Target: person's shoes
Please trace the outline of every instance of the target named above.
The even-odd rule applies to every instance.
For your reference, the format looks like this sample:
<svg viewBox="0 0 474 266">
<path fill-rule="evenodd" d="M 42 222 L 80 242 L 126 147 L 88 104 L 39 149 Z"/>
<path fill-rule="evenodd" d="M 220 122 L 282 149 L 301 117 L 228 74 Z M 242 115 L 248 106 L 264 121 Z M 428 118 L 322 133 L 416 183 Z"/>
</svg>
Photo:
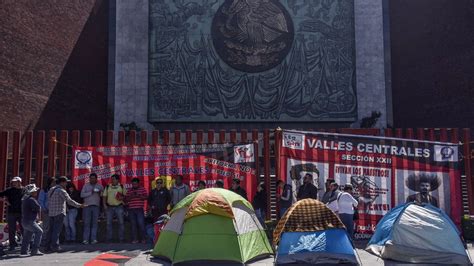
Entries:
<svg viewBox="0 0 474 266">
<path fill-rule="evenodd" d="M 90 243 L 86 240 L 85 239 L 82 243 L 82 244 L 87 245 Z M 92 242 L 91 241 L 91 243 L 92 243 Z"/>
<path fill-rule="evenodd" d="M 96 244 L 99 242 L 97 240 L 93 240 L 89 243 L 92 244 Z"/>
<path fill-rule="evenodd" d="M 21 256 L 25 256 L 29 254 L 26 252 L 21 252 L 20 254 Z"/>
<path fill-rule="evenodd" d="M 45 255 L 43 253 L 37 250 L 36 251 L 32 251 L 31 254 L 31 256 L 40 256 Z"/>
<path fill-rule="evenodd" d="M 64 250 L 60 247 L 59 247 L 55 249 L 51 249 L 51 252 L 56 253 L 62 253 Z"/>
</svg>

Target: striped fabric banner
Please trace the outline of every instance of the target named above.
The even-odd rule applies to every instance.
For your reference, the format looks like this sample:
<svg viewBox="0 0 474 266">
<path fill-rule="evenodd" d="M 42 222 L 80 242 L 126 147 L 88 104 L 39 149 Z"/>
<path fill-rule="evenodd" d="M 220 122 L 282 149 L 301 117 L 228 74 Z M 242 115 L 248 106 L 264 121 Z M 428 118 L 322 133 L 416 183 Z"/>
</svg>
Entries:
<svg viewBox="0 0 474 266">
<path fill-rule="evenodd" d="M 88 180 L 89 174 L 93 172 L 97 174 L 103 185 L 109 184 L 111 175 L 115 173 L 121 175 L 121 182 L 127 188 L 131 187 L 131 180 L 136 177 L 140 179 L 144 187 L 149 191 L 151 187 L 151 182 L 157 177 L 166 177 L 174 179 L 178 175 L 182 175 L 185 184 L 189 185 L 192 192 L 197 189 L 199 180 L 206 181 L 206 187 L 215 187 L 216 180 L 223 180 L 225 188 L 229 188 L 234 178 L 240 178 L 241 186 L 247 190 L 250 200 L 256 191 L 257 181 L 255 166 L 256 150 L 253 144 L 235 144 L 227 143 L 222 144 L 179 145 L 157 146 L 118 146 L 96 147 L 73 147 L 73 181 L 79 190 Z"/>
<path fill-rule="evenodd" d="M 359 201 L 358 211 L 360 219 L 357 223 L 355 238 L 368 238 L 373 234 L 376 224 L 389 210 L 397 205 L 412 201 L 423 203 L 429 203 L 442 209 L 451 216 L 455 223 L 460 224 L 461 212 L 459 158 L 459 148 L 457 144 L 444 142 L 435 142 L 396 138 L 365 136 L 316 132 L 294 131 L 285 130 L 282 134 L 280 149 L 280 178 L 293 186 L 295 196 L 305 174 L 310 173 L 313 177 L 313 182 L 318 188 L 319 200 L 323 197 L 325 190 L 325 183 L 328 178 L 343 186 L 349 182 L 354 188 L 354 195 Z"/>
</svg>

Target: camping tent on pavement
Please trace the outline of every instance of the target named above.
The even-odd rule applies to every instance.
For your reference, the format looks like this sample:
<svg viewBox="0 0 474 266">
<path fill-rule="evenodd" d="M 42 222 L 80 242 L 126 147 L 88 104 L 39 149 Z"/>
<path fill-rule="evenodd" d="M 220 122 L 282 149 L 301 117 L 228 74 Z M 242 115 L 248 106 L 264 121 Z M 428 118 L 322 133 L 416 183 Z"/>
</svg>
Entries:
<svg viewBox="0 0 474 266">
<path fill-rule="evenodd" d="M 272 254 L 272 250 L 262 226 L 259 222 L 250 203 L 239 195 L 225 189 L 211 188 L 198 191 L 189 195 L 177 204 L 171 212 L 171 218 L 161 231 L 160 236 L 152 252 L 153 256 L 170 260 L 173 264 L 182 263 L 222 263 L 226 262 L 243 263 Z"/>
<path fill-rule="evenodd" d="M 277 246 L 276 265 L 289 265 L 342 264 L 356 265 L 359 263 L 356 252 L 351 242 L 343 224 L 335 213 L 333 212 L 323 203 L 313 199 L 305 199 L 297 202 L 291 206 L 279 222 L 273 234 L 273 245 Z"/>
<path fill-rule="evenodd" d="M 375 233 L 368 244 L 367 251 L 383 258 L 412 263 L 449 264 L 470 264 L 470 260 L 463 244 L 458 230 L 446 213 L 439 209 L 431 205 L 420 205 L 413 202 L 398 206 L 387 213 L 377 225 Z"/>
</svg>

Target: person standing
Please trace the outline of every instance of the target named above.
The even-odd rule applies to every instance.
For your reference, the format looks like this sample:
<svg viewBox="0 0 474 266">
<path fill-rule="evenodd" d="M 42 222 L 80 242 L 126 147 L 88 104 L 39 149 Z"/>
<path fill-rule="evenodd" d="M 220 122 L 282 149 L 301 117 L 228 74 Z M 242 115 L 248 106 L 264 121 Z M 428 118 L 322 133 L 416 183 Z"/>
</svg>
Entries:
<svg viewBox="0 0 474 266">
<path fill-rule="evenodd" d="M 292 189 L 291 185 L 287 184 L 284 181 L 280 180 L 277 182 L 277 186 L 280 188 L 281 192 L 279 199 L 280 209 L 279 216 L 280 218 L 284 216 L 284 215 L 290 206 L 291 208 L 292 203 L 292 199 L 291 197 L 292 193 Z"/>
<path fill-rule="evenodd" d="M 297 200 L 300 200 L 308 198 L 316 199 L 317 200 L 318 189 L 317 188 L 313 183 L 313 176 L 310 174 L 306 174 L 304 177 L 304 181 L 303 185 L 299 188 L 297 195 Z"/>
<path fill-rule="evenodd" d="M 170 191 L 171 199 L 171 208 L 174 208 L 175 205 L 183 199 L 190 194 L 190 190 L 189 186 L 183 183 L 183 176 L 179 175 L 176 178 L 174 186 L 172 187 Z"/>
<path fill-rule="evenodd" d="M 333 192 L 331 188 L 331 184 L 336 181 L 333 180 L 335 179 L 326 179 L 325 186 L 325 192 L 321 200 L 324 204 L 327 204 L 329 201 Z"/>
<path fill-rule="evenodd" d="M 338 214 L 339 212 L 339 206 L 338 202 L 339 196 L 342 192 L 338 190 L 339 186 L 335 181 L 332 181 L 331 185 L 330 183 L 330 192 L 329 196 L 328 201 L 326 204 L 330 210 L 331 209 L 334 213 Z"/>
<path fill-rule="evenodd" d="M 21 184 L 22 182 L 21 178 L 17 176 L 12 178 L 11 182 L 11 186 L 4 191 L 0 192 L 0 197 L 6 197 L 7 213 L 7 219 L 9 238 L 9 250 L 13 251 L 18 244 L 16 241 L 16 236 L 17 222 L 21 227 L 22 209 L 22 198 L 24 194 L 24 189 Z"/>
<path fill-rule="evenodd" d="M 257 187 L 257 191 L 253 199 L 253 205 L 255 212 L 256 215 L 262 226 L 265 227 L 265 222 L 267 203 L 267 198 L 264 186 L 264 182 L 260 182 Z"/>
<path fill-rule="evenodd" d="M 240 185 L 240 179 L 236 178 L 234 178 L 230 189 L 229 190 L 237 194 L 238 194 L 243 197 L 243 198 L 247 200 L 247 193 Z"/>
<path fill-rule="evenodd" d="M 344 191 L 338 197 L 337 201 L 338 205 L 339 217 L 345 226 L 348 233 L 351 239 L 353 239 L 354 233 L 354 212 L 358 205 L 358 201 L 352 196 L 353 190 L 353 186 L 349 183 L 344 186 Z"/>
<path fill-rule="evenodd" d="M 37 188 L 35 184 L 30 184 L 25 187 L 25 193 L 22 199 L 22 217 L 23 237 L 21 247 L 21 255 L 26 255 L 31 241 L 32 236 L 34 236 L 34 241 L 31 247 L 31 256 L 40 255 L 44 255 L 38 249 L 42 239 L 43 231 L 42 229 L 36 221 L 40 212 L 41 208 L 40 204 L 36 199 L 38 192 L 39 188 Z"/>
<path fill-rule="evenodd" d="M 219 179 L 219 180 L 216 181 L 215 186 L 216 188 L 220 188 L 224 189 L 224 183 L 223 181 Z"/>
<path fill-rule="evenodd" d="M 52 187 L 56 186 L 56 178 L 54 177 L 48 177 L 50 178 L 45 178 L 46 182 L 46 184 L 44 184 L 42 189 L 40 190 L 38 200 L 41 207 L 41 219 L 42 223 L 41 226 L 43 230 L 44 234 L 43 236 L 41 245 L 44 246 L 47 241 L 48 243 L 47 237 L 47 233 L 49 230 L 49 225 L 48 204 L 48 192 Z"/>
<path fill-rule="evenodd" d="M 67 208 L 67 212 L 66 216 L 64 220 L 65 232 L 65 238 L 66 242 L 72 242 L 72 243 L 76 241 L 76 220 L 78 213 L 78 208 L 73 206 L 68 205 Z M 82 198 L 80 197 L 80 193 L 76 188 L 73 183 L 69 182 L 68 183 L 66 189 L 67 192 L 71 198 L 72 199 L 77 202 L 80 203 L 82 202 Z"/>
<path fill-rule="evenodd" d="M 82 208 L 85 206 L 77 202 L 72 199 L 66 191 L 66 187 L 69 181 L 67 177 L 62 176 L 57 179 L 57 185 L 48 191 L 48 214 L 50 219 L 49 223 L 49 229 L 47 233 L 47 240 L 45 248 L 45 252 L 60 252 L 61 250 L 59 243 L 59 237 L 66 214 L 66 205 L 70 205 L 78 208 Z"/>
<path fill-rule="evenodd" d="M 162 179 L 158 178 L 156 180 L 156 187 L 150 192 L 148 200 L 148 203 L 151 209 L 153 221 L 153 223 L 157 221 L 159 217 L 165 214 L 167 214 L 167 208 L 171 201 L 171 198 L 169 190 L 164 186 L 163 181 Z"/>
<path fill-rule="evenodd" d="M 198 189 L 196 190 L 202 190 L 206 188 L 206 182 L 202 180 L 199 180 L 198 183 Z"/>
<path fill-rule="evenodd" d="M 103 193 L 103 207 L 106 212 L 107 222 L 107 237 L 106 235 L 107 242 L 111 242 L 112 240 L 113 225 L 112 224 L 114 216 L 116 216 L 119 223 L 119 241 L 122 242 L 124 241 L 124 198 L 127 193 L 126 189 L 120 182 L 120 175 L 115 174 L 111 176 L 111 183 L 106 186 Z"/>
<path fill-rule="evenodd" d="M 132 243 L 135 244 L 139 242 L 138 239 L 137 226 L 139 232 L 142 243 L 146 243 L 145 223 L 144 210 L 144 204 L 148 197 L 146 189 L 140 185 L 139 181 L 140 182 L 139 178 L 132 178 L 132 187 L 127 193 L 125 198 L 128 205 L 128 210 L 129 218 L 131 222 L 132 230 Z"/>
<path fill-rule="evenodd" d="M 83 234 L 83 244 L 95 244 L 98 242 L 97 239 L 98 219 L 100 210 L 100 196 L 104 189 L 102 185 L 98 183 L 98 179 L 97 174 L 91 173 L 89 176 L 89 183 L 85 184 L 81 191 L 80 195 L 87 207 L 84 208 L 83 213 L 83 221 L 84 225 Z"/>
</svg>

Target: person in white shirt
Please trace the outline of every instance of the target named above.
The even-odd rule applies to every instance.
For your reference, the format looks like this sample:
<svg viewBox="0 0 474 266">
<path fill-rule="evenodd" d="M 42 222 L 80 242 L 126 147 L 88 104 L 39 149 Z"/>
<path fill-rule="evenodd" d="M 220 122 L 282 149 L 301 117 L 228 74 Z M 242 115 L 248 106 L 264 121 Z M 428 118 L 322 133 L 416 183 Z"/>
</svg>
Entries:
<svg viewBox="0 0 474 266">
<path fill-rule="evenodd" d="M 338 214 L 339 210 L 338 209 L 338 203 L 339 195 L 343 192 L 339 190 L 339 185 L 334 181 L 332 181 L 329 186 L 329 193 L 328 201 L 326 204 L 330 210 L 331 209 L 334 213 Z"/>
<path fill-rule="evenodd" d="M 344 186 L 344 191 L 339 196 L 337 200 L 338 209 L 338 213 L 339 217 L 345 226 L 348 233 L 352 240 L 354 233 L 354 210 L 357 208 L 358 202 L 352 195 L 353 191 L 353 186 L 349 183 Z"/>
</svg>

